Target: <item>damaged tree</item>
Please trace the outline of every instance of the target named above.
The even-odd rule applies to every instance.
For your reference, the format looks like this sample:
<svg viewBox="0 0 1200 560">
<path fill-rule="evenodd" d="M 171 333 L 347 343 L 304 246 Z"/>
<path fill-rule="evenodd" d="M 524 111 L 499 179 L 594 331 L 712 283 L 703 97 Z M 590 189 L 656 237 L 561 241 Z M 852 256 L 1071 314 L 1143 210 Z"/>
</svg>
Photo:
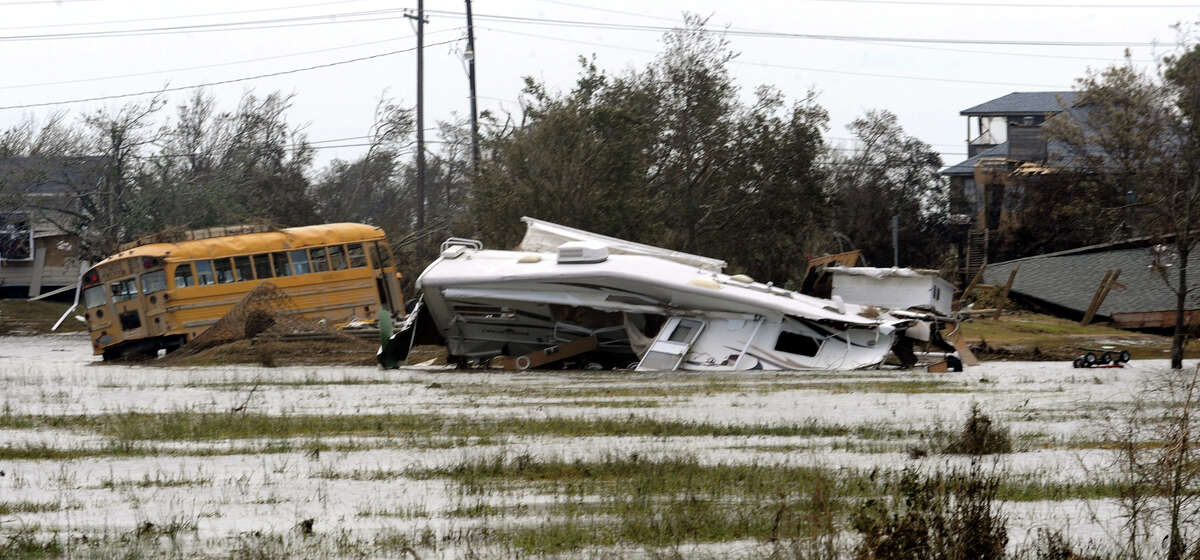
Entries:
<svg viewBox="0 0 1200 560">
<path fill-rule="evenodd" d="M 1126 194 L 1129 206 L 1108 209 L 1109 214 L 1117 212 L 1134 215 L 1139 228 L 1168 242 L 1174 253 L 1174 263 L 1160 260 L 1159 272 L 1176 297 L 1175 323 L 1170 366 L 1181 369 L 1187 334 L 1185 310 L 1192 290 L 1188 277 L 1188 260 L 1198 240 L 1195 230 L 1200 226 L 1200 97 L 1200 46 L 1193 46 L 1181 55 L 1165 57 L 1156 77 L 1138 69 L 1129 61 L 1078 80 L 1079 93 L 1074 107 L 1046 123 L 1046 132 L 1065 153 L 1051 154 L 1064 167 L 1083 176 L 1091 187 L 1107 196 Z"/>
</svg>

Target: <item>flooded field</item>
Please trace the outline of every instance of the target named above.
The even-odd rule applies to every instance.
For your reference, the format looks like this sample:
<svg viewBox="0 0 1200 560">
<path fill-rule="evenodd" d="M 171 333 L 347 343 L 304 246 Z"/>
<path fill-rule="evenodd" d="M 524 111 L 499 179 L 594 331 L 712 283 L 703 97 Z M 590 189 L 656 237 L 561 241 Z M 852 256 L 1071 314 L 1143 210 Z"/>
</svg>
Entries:
<svg viewBox="0 0 1200 560">
<path fill-rule="evenodd" d="M 147 365 L 102 365 L 91 356 L 85 337 L 71 336 L 0 337 L 0 539 L 42 554 L 220 557 L 519 557 L 555 554 L 584 557 L 609 556 L 766 557 L 778 551 L 779 541 L 801 542 L 807 525 L 799 511 L 821 490 L 837 496 L 829 523 L 843 533 L 838 546 L 852 542 L 846 511 L 906 468 L 934 472 L 969 467 L 972 457 L 939 453 L 939 439 L 960 430 L 973 404 L 1012 431 L 1013 452 L 976 459 L 984 469 L 1004 475 L 999 492 L 1013 550 L 1030 541 L 1039 528 L 1059 529 L 1075 542 L 1106 544 L 1123 521 L 1111 487 L 1113 453 L 1103 443 L 1117 414 L 1166 361 L 1136 361 L 1124 369 L 1072 369 L 1069 363 L 993 362 L 948 375 L 897 371 L 742 373 L 712 375 L 550 371 L 516 374 L 419 368 L 384 371 L 371 367 L 246 367 L 164 368 Z"/>
</svg>

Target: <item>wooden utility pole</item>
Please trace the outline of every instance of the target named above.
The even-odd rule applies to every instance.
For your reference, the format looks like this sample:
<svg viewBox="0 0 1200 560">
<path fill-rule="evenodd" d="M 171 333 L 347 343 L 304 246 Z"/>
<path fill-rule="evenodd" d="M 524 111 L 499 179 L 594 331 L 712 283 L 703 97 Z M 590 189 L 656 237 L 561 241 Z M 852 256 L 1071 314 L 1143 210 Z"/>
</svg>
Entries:
<svg viewBox="0 0 1200 560">
<path fill-rule="evenodd" d="M 476 53 L 474 43 L 472 9 L 472 0 L 465 0 L 467 28 L 467 47 L 466 56 L 468 63 L 468 72 L 470 96 L 472 163 L 472 173 L 477 172 L 480 158 L 480 151 L 478 141 L 478 119 L 476 89 Z"/>
<path fill-rule="evenodd" d="M 426 21 L 423 8 L 424 0 L 418 0 L 417 13 L 415 17 L 410 14 L 404 16 L 416 20 L 417 54 L 417 101 L 416 114 L 417 152 L 416 156 L 417 168 L 417 187 L 416 230 L 420 231 L 424 229 L 425 215 L 425 159 L 423 115 L 423 26 Z"/>
</svg>

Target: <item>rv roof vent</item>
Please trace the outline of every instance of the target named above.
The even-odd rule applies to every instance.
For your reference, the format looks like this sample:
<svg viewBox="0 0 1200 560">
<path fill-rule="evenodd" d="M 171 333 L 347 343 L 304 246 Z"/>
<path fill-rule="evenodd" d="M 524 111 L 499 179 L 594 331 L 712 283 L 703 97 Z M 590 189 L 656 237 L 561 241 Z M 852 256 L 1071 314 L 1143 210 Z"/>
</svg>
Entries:
<svg viewBox="0 0 1200 560">
<path fill-rule="evenodd" d="M 580 264 L 604 262 L 608 258 L 609 254 L 608 248 L 604 245 L 596 242 L 576 241 L 563 243 L 557 250 L 557 263 L 562 264 Z"/>
</svg>

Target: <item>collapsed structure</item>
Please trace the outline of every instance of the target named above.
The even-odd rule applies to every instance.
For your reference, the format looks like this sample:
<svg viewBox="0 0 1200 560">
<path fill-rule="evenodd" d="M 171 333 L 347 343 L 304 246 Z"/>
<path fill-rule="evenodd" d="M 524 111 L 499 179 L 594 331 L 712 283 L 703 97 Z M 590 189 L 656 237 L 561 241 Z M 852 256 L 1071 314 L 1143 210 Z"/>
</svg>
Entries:
<svg viewBox="0 0 1200 560">
<path fill-rule="evenodd" d="M 570 358 L 580 367 L 632 367 L 639 370 L 855 369 L 878 365 L 909 332 L 927 342 L 942 318 L 934 311 L 915 313 L 810 296 L 738 275 L 725 274 L 723 261 L 617 239 L 525 217 L 527 232 L 517 250 L 486 250 L 478 240 L 450 239 L 443 244 L 439 257 L 416 280 L 422 299 L 403 325 L 386 339 L 378 354 L 383 367 L 398 367 L 414 343 L 444 343 L 451 361 L 464 365 L 500 359 L 509 369 L 524 369 Z"/>
</svg>

